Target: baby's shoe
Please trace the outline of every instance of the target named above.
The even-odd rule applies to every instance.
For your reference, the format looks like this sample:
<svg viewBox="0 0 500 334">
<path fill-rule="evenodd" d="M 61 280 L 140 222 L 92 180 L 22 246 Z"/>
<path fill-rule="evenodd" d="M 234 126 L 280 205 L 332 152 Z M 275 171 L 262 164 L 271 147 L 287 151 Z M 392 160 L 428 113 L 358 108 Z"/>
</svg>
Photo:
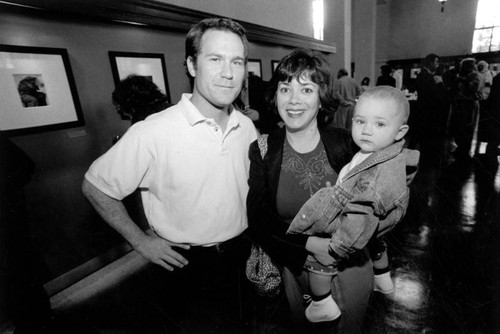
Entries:
<svg viewBox="0 0 500 334">
<path fill-rule="evenodd" d="M 341 311 L 331 295 L 326 298 L 320 301 L 312 301 L 308 306 L 305 311 L 305 315 L 308 321 L 313 323 L 320 322 L 332 321 L 336 319 L 341 315 Z"/>
<path fill-rule="evenodd" d="M 374 275 L 374 291 L 376 291 L 380 292 L 384 294 L 390 294 L 394 292 L 395 292 L 395 287 L 391 278 L 390 272 L 388 272 L 378 275 Z"/>
</svg>

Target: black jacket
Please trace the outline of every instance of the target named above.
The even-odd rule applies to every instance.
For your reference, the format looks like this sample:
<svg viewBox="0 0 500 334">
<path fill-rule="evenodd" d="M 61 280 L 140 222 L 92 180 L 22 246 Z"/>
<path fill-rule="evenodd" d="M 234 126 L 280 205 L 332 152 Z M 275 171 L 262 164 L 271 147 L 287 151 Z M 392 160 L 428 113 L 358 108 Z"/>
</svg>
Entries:
<svg viewBox="0 0 500 334">
<path fill-rule="evenodd" d="M 250 188 L 247 199 L 247 210 L 249 222 L 249 228 L 244 232 L 253 242 L 261 246 L 279 266 L 286 266 L 294 272 L 299 272 L 304 264 L 307 254 L 305 247 L 308 236 L 299 234 L 295 235 L 286 234 L 288 223 L 281 218 L 277 212 L 276 199 L 282 161 L 283 149 L 285 138 L 285 129 L 281 129 L 270 134 L 268 138 L 268 149 L 263 161 L 258 145 L 257 140 L 251 144 L 249 154 L 251 163 L 249 181 Z M 333 169 L 338 174 L 343 166 L 349 162 L 356 150 L 348 130 L 330 127 L 320 130 L 321 139 L 324 145 L 329 162 Z"/>
</svg>

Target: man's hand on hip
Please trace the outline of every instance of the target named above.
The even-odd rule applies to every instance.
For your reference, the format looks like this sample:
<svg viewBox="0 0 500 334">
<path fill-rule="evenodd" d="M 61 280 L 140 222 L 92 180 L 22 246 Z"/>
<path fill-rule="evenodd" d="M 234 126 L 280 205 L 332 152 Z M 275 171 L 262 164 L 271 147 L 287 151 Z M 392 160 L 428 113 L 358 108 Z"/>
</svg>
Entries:
<svg viewBox="0 0 500 334">
<path fill-rule="evenodd" d="M 191 247 L 186 244 L 182 244 L 171 242 L 156 235 L 152 234 L 145 234 L 144 239 L 138 244 L 133 247 L 144 257 L 151 262 L 159 265 L 172 272 L 176 267 L 181 268 L 188 264 L 188 261 L 180 254 L 171 247 L 179 247 L 187 250 Z"/>
</svg>

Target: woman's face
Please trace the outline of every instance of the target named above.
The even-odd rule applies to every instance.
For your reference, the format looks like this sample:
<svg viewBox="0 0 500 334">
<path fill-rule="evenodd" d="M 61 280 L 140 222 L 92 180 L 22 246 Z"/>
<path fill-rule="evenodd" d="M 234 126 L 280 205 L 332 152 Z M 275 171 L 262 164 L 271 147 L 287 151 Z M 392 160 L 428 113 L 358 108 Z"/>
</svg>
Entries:
<svg viewBox="0 0 500 334">
<path fill-rule="evenodd" d="M 310 80 L 309 76 L 303 74 L 298 81 L 295 77 L 289 82 L 279 82 L 276 94 L 277 108 L 280 115 L 285 124 L 288 131 L 293 132 L 297 132 L 306 131 L 317 126 L 317 122 L 316 117 L 320 107 L 319 90 L 319 86 Z"/>
</svg>

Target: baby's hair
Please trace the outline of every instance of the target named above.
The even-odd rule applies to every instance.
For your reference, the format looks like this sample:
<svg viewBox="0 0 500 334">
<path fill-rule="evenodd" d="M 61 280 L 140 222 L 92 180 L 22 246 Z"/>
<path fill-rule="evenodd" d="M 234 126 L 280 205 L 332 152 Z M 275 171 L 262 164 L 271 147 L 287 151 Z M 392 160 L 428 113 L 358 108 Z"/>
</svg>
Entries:
<svg viewBox="0 0 500 334">
<path fill-rule="evenodd" d="M 403 120 L 403 124 L 407 123 L 410 113 L 410 108 L 409 103 L 402 91 L 391 86 L 378 86 L 369 88 L 361 95 L 359 99 L 369 98 L 390 99 L 397 105 L 397 109 Z"/>
</svg>

